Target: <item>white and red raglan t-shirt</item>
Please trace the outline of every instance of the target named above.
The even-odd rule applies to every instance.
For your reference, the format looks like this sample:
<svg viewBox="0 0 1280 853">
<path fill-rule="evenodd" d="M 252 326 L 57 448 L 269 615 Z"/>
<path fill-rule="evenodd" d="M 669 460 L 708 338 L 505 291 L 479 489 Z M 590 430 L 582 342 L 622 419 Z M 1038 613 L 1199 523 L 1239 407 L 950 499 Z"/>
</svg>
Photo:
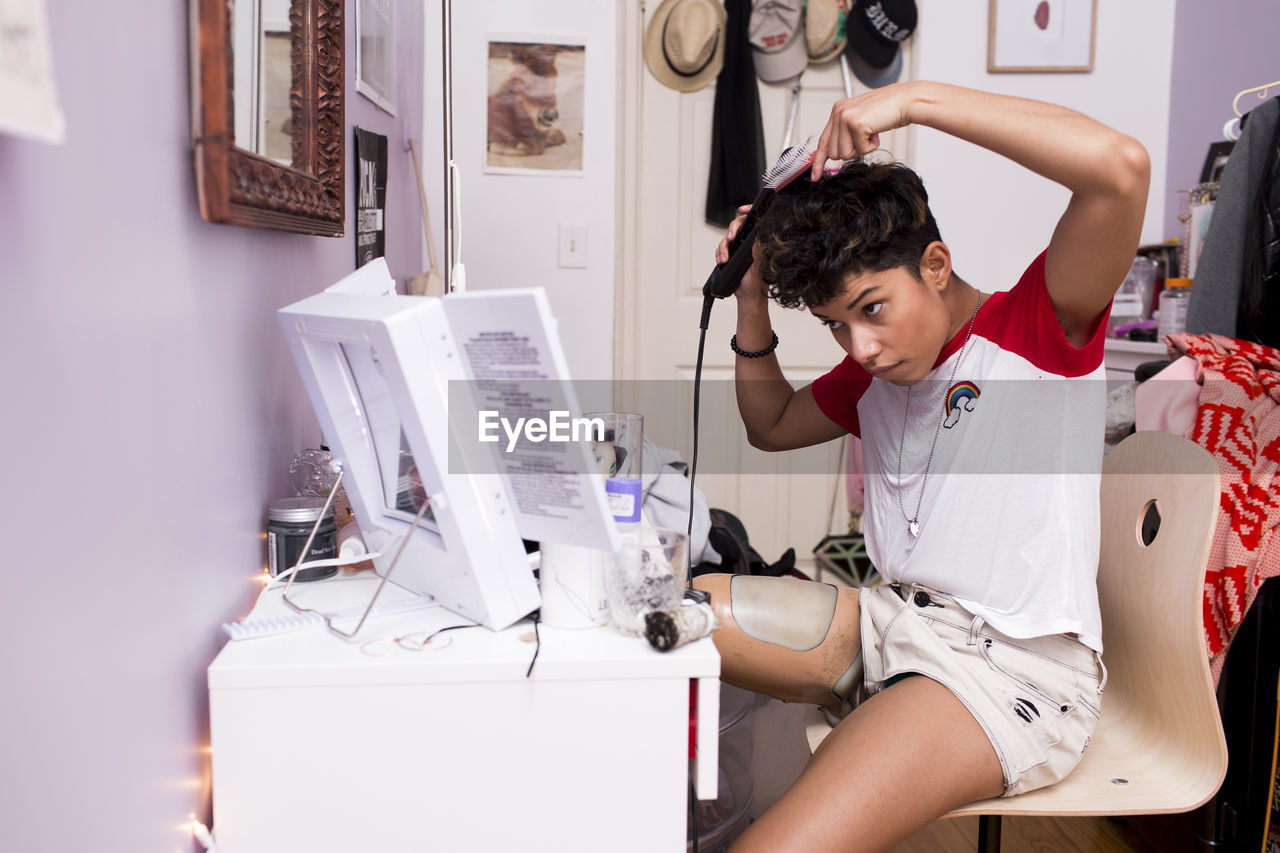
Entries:
<svg viewBox="0 0 1280 853">
<path fill-rule="evenodd" d="M 1010 291 L 991 294 L 978 312 L 970 340 L 957 367 L 968 324 L 944 346 L 932 371 L 910 390 L 872 377 L 849 357 L 812 384 L 814 397 L 824 415 L 862 439 L 866 499 L 864 516 L 868 553 L 882 577 L 890 582 L 919 583 L 952 595 L 998 630 L 1016 638 L 1075 632 L 1089 647 L 1102 651 L 1096 574 L 1099 552 L 1099 494 L 1106 396 L 1104 358 L 1105 318 L 1084 347 L 1071 346 L 1059 324 L 1046 288 L 1043 252 Z M 935 433 L 937 439 L 919 512 L 919 537 L 911 536 L 906 518 L 914 515 Z M 901 496 L 898 476 L 901 444 Z"/>
</svg>

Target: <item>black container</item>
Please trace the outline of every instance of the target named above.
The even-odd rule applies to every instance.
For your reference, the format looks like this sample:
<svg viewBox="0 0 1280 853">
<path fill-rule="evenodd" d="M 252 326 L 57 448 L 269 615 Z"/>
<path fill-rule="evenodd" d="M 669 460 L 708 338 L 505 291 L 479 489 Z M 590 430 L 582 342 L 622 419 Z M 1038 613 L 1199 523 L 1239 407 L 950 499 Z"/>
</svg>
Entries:
<svg viewBox="0 0 1280 853">
<path fill-rule="evenodd" d="M 297 563 L 308 538 L 320 517 L 326 501 L 321 497 L 295 497 L 274 501 L 268 508 L 267 540 L 269 574 L 274 577 L 293 568 Z M 321 522 L 305 558 L 304 562 L 333 558 L 337 556 L 336 525 L 331 507 Z M 295 579 L 300 582 L 318 580 L 336 575 L 338 566 L 321 566 L 299 570 Z"/>
</svg>

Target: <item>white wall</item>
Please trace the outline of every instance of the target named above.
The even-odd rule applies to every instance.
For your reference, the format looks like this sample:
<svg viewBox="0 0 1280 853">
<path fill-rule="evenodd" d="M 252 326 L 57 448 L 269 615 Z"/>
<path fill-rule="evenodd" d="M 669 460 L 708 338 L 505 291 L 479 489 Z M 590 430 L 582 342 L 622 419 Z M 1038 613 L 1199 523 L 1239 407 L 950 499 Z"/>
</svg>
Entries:
<svg viewBox="0 0 1280 853">
<path fill-rule="evenodd" d="M 454 2 L 452 7 L 453 127 L 454 156 L 461 170 L 462 255 L 469 289 L 544 286 L 559 324 L 572 377 L 604 380 L 612 377 L 616 184 L 618 21 L 617 3 L 581 0 L 493 0 L 485 3 Z M 515 34 L 556 41 L 556 37 L 586 40 L 585 125 L 582 177 L 484 174 L 487 89 L 487 44 L 492 35 L 497 41 Z M 563 223 L 588 224 L 586 269 L 559 268 L 557 257 L 558 224 Z M 433 19 L 432 10 L 427 12 L 428 27 Z"/>
<path fill-rule="evenodd" d="M 470 288 L 543 285 L 566 333 L 562 335 L 572 374 L 579 378 L 608 378 L 612 373 L 616 204 L 616 143 L 619 17 L 616 3 L 581 0 L 495 0 L 487 4 L 453 3 L 454 153 L 462 171 L 463 254 Z M 1154 0 L 1141 4 L 1099 3 L 1094 70 L 1086 74 L 990 74 L 986 71 L 987 5 L 977 1 L 920 0 L 921 22 L 915 38 L 918 77 L 1051 101 L 1072 107 L 1142 140 L 1151 156 L 1153 178 L 1142 242 L 1164 240 L 1165 185 L 1175 0 Z M 911 159 L 924 178 L 945 239 L 952 248 L 959 273 L 986 290 L 1011 287 L 1032 255 L 1046 245 L 1069 196 L 1063 189 L 999 157 L 934 131 L 919 129 Z M 515 33 L 585 37 L 587 41 L 586 128 L 583 178 L 508 176 L 483 173 L 487 39 Z M 440 25 L 439 0 L 427 0 L 426 9 L 425 166 L 438 254 L 443 264 L 443 188 L 436 88 Z M 588 223 L 588 265 L 584 270 L 557 267 L 557 227 L 560 222 Z M 1002 234 L 997 250 L 989 235 Z"/>
<path fill-rule="evenodd" d="M 920 24 L 916 34 L 917 77 L 1052 102 L 1071 107 L 1142 141 L 1150 154 L 1153 175 L 1142 242 L 1165 240 L 1164 222 L 1174 10 L 1175 0 L 1151 0 L 1141 3 L 1098 3 L 1096 27 L 1095 62 L 1093 73 L 991 74 L 986 71 L 988 4 L 970 0 L 951 2 L 929 0 L 920 3 Z M 1069 197 L 1066 190 L 996 155 L 937 132 L 918 128 L 912 161 L 924 179 L 943 238 L 952 250 L 958 274 L 985 291 L 1011 288 L 1030 259 L 1047 244 Z"/>
</svg>

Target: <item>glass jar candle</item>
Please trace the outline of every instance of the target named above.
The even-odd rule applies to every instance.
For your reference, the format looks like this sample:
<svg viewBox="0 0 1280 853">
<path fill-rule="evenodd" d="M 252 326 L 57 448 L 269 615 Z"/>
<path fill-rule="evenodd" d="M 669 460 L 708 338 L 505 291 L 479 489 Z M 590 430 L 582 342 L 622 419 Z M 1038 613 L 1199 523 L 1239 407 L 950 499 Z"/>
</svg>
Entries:
<svg viewBox="0 0 1280 853">
<path fill-rule="evenodd" d="M 268 550 L 268 569 L 271 576 L 276 577 L 295 566 L 325 506 L 326 498 L 303 496 L 274 501 L 268 508 L 267 540 Z M 303 562 L 331 559 L 337 556 L 336 525 L 331 507 L 318 527 Z M 338 570 L 337 566 L 319 566 L 300 570 L 295 578 L 298 582 L 317 580 L 333 576 Z"/>
</svg>

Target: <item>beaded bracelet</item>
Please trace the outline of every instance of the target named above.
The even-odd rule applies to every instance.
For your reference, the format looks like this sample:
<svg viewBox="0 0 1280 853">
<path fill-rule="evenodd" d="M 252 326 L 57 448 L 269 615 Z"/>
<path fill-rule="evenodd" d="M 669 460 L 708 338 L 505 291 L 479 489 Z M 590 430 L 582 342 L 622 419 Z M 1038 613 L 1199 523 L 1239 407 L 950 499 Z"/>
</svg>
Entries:
<svg viewBox="0 0 1280 853">
<path fill-rule="evenodd" d="M 747 358 L 759 358 L 773 353 L 779 344 L 779 339 L 776 332 L 771 332 L 772 338 L 771 344 L 767 348 L 757 351 L 745 351 L 738 346 L 736 340 L 736 334 L 731 336 L 730 345 L 733 352 L 740 356 Z"/>
</svg>

